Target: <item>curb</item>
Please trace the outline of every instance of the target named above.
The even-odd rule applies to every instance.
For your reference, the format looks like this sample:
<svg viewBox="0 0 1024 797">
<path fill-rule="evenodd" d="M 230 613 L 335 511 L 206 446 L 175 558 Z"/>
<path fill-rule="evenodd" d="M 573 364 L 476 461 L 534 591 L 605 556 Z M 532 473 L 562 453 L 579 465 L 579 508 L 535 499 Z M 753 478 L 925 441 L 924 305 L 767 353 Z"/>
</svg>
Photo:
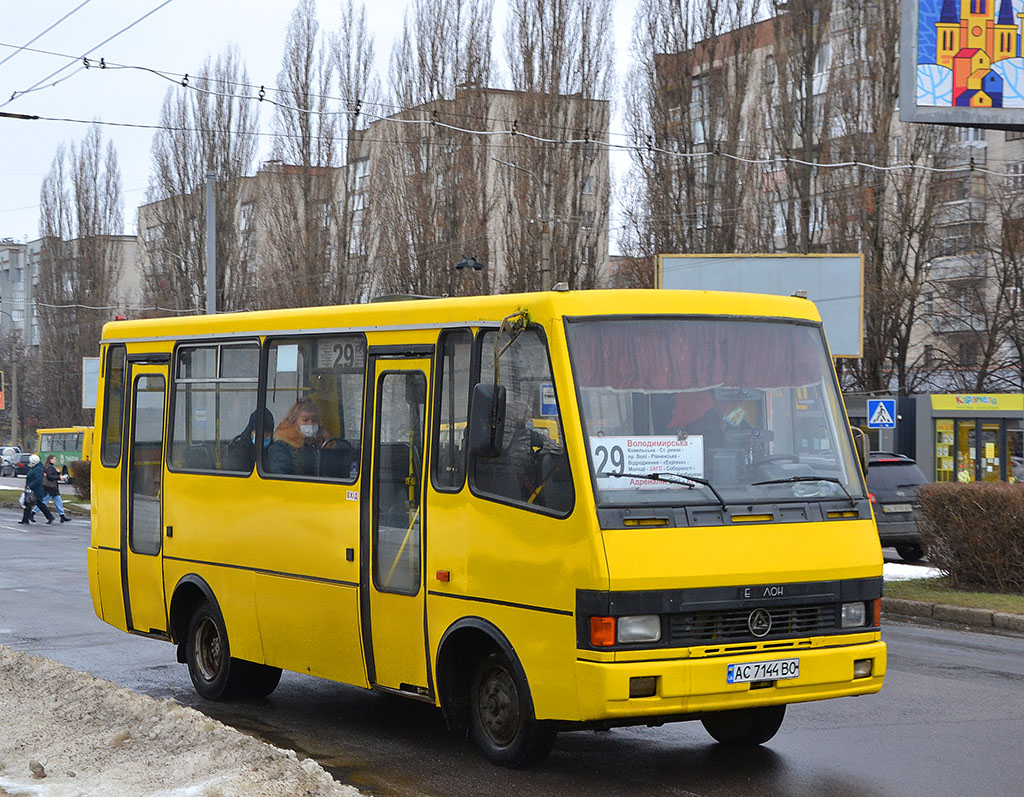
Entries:
<svg viewBox="0 0 1024 797">
<path fill-rule="evenodd" d="M 981 629 L 991 629 L 1007 633 L 1024 636 L 1024 615 L 977 608 L 965 607 L 896 598 L 882 598 L 882 613 L 910 618 L 917 618 Z"/>
</svg>

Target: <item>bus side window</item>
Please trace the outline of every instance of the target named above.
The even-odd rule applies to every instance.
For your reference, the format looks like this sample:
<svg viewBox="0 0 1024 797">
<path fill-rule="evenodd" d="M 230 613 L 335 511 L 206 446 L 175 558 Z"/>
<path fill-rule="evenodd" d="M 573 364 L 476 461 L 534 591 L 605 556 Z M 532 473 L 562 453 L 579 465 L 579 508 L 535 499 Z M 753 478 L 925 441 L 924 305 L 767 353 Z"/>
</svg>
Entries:
<svg viewBox="0 0 1024 797">
<path fill-rule="evenodd" d="M 366 361 L 364 336 L 359 334 L 278 339 L 269 342 L 266 369 L 264 405 L 275 421 L 261 460 L 261 473 L 309 479 L 355 482 L 359 474 L 361 444 L 363 387 Z"/>
<path fill-rule="evenodd" d="M 103 424 L 101 432 L 101 464 L 107 467 L 118 466 L 121 457 L 125 387 L 126 350 L 124 345 L 111 345 L 107 351 L 107 367 L 104 381 Z"/>
<path fill-rule="evenodd" d="M 496 458 L 472 457 L 470 463 L 471 484 L 475 492 L 483 496 L 527 506 L 559 515 L 567 515 L 574 505 L 574 490 L 562 433 L 562 425 L 546 345 L 537 329 L 529 329 L 518 336 L 500 360 L 500 378 L 506 389 L 506 410 L 505 431 L 501 454 Z M 494 330 L 480 335 L 480 381 L 493 379 Z"/>
<path fill-rule="evenodd" d="M 248 342 L 240 344 L 210 344 L 178 347 L 174 377 L 174 404 L 169 463 L 172 470 L 247 473 L 252 470 L 255 454 L 249 426 L 255 417 L 260 349 L 256 343 Z"/>
<path fill-rule="evenodd" d="M 438 364 L 436 369 L 438 384 L 436 391 L 438 403 L 435 413 L 433 471 L 434 487 L 440 491 L 460 491 L 465 483 L 466 469 L 465 438 L 471 382 L 472 334 L 467 330 L 452 330 L 442 334 L 438 350 Z"/>
</svg>

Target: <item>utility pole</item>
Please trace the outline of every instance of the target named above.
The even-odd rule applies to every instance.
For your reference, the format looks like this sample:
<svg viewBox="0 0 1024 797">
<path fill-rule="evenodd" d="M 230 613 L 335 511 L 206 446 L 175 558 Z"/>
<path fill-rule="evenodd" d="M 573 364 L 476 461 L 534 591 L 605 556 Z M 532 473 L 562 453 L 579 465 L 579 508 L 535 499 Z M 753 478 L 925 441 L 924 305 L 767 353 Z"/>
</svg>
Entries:
<svg viewBox="0 0 1024 797">
<path fill-rule="evenodd" d="M 216 172 L 210 169 L 206 174 L 206 306 L 206 314 L 216 314 L 217 309 L 216 294 L 217 272 L 216 263 L 216 245 L 215 196 Z"/>
<path fill-rule="evenodd" d="M 540 266 L 541 290 L 548 291 L 552 286 L 551 269 L 552 221 L 549 214 L 543 213 L 539 218 L 541 229 L 541 262 Z M 492 160 L 504 165 L 527 173 L 533 178 L 538 187 L 538 199 L 545 204 L 547 192 L 544 184 L 532 170 L 492 156 Z"/>
</svg>

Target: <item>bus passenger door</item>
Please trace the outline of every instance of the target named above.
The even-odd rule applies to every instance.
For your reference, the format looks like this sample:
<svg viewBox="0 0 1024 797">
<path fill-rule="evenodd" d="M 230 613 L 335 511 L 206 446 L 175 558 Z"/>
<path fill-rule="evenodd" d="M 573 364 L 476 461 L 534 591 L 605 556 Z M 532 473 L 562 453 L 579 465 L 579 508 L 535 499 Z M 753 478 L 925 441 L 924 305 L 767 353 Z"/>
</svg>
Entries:
<svg viewBox="0 0 1024 797">
<path fill-rule="evenodd" d="M 131 365 L 130 432 L 126 437 L 122 474 L 121 550 L 122 564 L 121 568 L 125 610 L 128 630 L 143 633 L 165 634 L 167 629 L 162 566 L 162 481 L 167 373 L 167 365 L 132 364 Z"/>
<path fill-rule="evenodd" d="M 376 359 L 368 372 L 374 375 L 372 476 L 369 500 L 363 495 L 363 530 L 369 529 L 369 540 L 364 533 L 364 550 L 368 548 L 368 561 L 363 562 L 364 597 L 368 595 L 363 614 L 369 681 L 378 686 L 421 694 L 429 694 L 425 623 L 425 590 L 422 576 L 424 436 L 429 359 Z"/>
</svg>

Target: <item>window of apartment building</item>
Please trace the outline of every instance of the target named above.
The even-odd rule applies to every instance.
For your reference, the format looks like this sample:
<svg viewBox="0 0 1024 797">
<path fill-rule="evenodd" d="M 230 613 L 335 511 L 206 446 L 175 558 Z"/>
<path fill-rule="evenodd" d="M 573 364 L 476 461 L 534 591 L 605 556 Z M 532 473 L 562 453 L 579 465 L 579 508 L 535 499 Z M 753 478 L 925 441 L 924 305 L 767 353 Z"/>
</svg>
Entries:
<svg viewBox="0 0 1024 797">
<path fill-rule="evenodd" d="M 831 63 L 831 44 L 828 39 L 824 39 L 816 55 L 815 62 L 815 74 L 820 75 L 825 74 L 829 71 Z"/>
<path fill-rule="evenodd" d="M 955 348 L 958 365 L 971 367 L 976 366 L 980 363 L 981 357 L 981 347 L 976 337 L 972 334 L 969 335 L 957 336 L 955 340 Z"/>
<path fill-rule="evenodd" d="M 984 130 L 980 128 L 968 127 L 957 127 L 957 140 L 962 143 L 984 142 L 986 139 Z"/>
<path fill-rule="evenodd" d="M 925 344 L 923 348 L 923 363 L 926 368 L 934 367 L 936 360 L 933 344 Z"/>
<path fill-rule="evenodd" d="M 583 156 L 586 161 L 591 161 L 595 158 L 597 149 L 594 141 L 586 141 L 583 146 Z"/>
<path fill-rule="evenodd" d="M 923 317 L 927 318 L 934 315 L 934 292 L 925 292 L 922 297 L 922 303 L 921 308 Z"/>
<path fill-rule="evenodd" d="M 317 208 L 319 224 L 322 229 L 326 229 L 330 227 L 332 214 L 332 204 L 328 202 L 319 203 Z"/>
<path fill-rule="evenodd" d="M 356 255 L 360 253 L 361 247 L 361 224 L 357 223 L 351 225 L 349 232 L 348 251 L 349 255 Z"/>
<path fill-rule="evenodd" d="M 971 182 L 969 173 L 964 173 L 957 175 L 944 176 L 936 181 L 934 190 L 935 202 L 943 202 L 960 201 L 969 199 L 971 195 Z"/>
<path fill-rule="evenodd" d="M 984 225 L 977 222 L 964 222 L 937 227 L 934 235 L 929 239 L 926 249 L 926 254 L 929 259 L 948 256 L 960 256 L 978 252 L 984 248 Z"/>
<path fill-rule="evenodd" d="M 1005 141 L 1011 141 L 1024 140 L 1024 130 L 1007 130 L 1005 134 Z"/>
<path fill-rule="evenodd" d="M 584 181 L 583 186 L 582 193 L 585 195 L 593 195 L 595 192 L 595 180 L 593 176 L 587 176 Z"/>
<path fill-rule="evenodd" d="M 594 211 L 586 210 L 588 211 L 583 211 L 582 218 L 582 226 L 585 228 L 592 228 L 594 225 L 595 215 Z"/>
<path fill-rule="evenodd" d="M 1024 162 L 1016 162 L 1007 164 L 1006 170 L 1008 174 L 1004 179 L 1004 189 L 1011 191 L 1019 191 L 1024 189 Z"/>
<path fill-rule="evenodd" d="M 369 162 L 369 158 L 362 158 L 353 162 L 354 176 L 354 190 L 364 190 L 369 180 L 370 173 Z"/>
<path fill-rule="evenodd" d="M 14 322 L 23 322 L 25 317 L 24 309 L 14 308 L 11 312 L 11 317 Z"/>
<path fill-rule="evenodd" d="M 241 204 L 239 214 L 239 222 L 240 230 L 244 233 L 249 231 L 253 228 L 254 206 L 254 202 L 246 202 Z"/>
</svg>

